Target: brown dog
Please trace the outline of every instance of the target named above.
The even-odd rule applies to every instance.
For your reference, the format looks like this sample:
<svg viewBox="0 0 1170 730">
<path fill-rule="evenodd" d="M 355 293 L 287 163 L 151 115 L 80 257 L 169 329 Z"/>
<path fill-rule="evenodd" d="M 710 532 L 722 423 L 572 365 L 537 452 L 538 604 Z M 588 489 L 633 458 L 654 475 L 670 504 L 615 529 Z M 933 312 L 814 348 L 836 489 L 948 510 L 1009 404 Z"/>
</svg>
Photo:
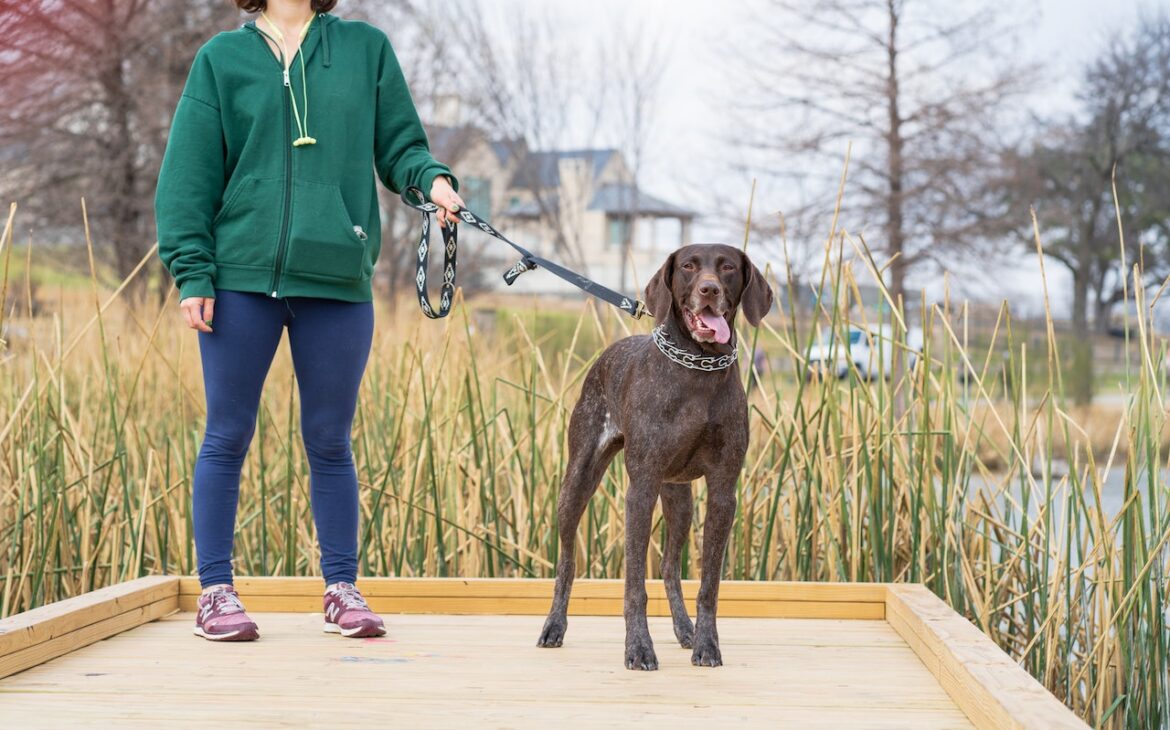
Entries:
<svg viewBox="0 0 1170 730">
<path fill-rule="evenodd" d="M 722 664 L 716 625 L 716 608 L 723 561 L 737 503 L 735 486 L 748 444 L 748 405 L 738 369 L 732 364 L 736 343 L 733 321 L 741 306 L 749 323 L 756 326 L 772 306 L 773 291 L 742 250 L 719 243 L 684 246 L 671 254 L 646 287 L 646 304 L 658 323 L 655 334 L 626 337 L 607 348 L 587 374 L 569 424 L 569 463 L 558 501 L 560 545 L 554 599 L 537 646 L 561 647 L 567 623 L 566 613 L 575 572 L 575 534 L 581 517 L 614 455 L 625 447 L 625 464 L 630 480 L 625 509 L 625 664 L 628 669 L 657 670 L 657 660 L 647 625 L 646 560 L 655 501 L 661 499 L 668 535 L 661 566 L 677 639 L 684 648 L 692 648 L 692 665 L 717 666 Z M 708 490 L 696 624 L 688 616 L 681 592 L 680 556 L 692 522 L 693 503 L 690 482 L 705 476 Z"/>
</svg>

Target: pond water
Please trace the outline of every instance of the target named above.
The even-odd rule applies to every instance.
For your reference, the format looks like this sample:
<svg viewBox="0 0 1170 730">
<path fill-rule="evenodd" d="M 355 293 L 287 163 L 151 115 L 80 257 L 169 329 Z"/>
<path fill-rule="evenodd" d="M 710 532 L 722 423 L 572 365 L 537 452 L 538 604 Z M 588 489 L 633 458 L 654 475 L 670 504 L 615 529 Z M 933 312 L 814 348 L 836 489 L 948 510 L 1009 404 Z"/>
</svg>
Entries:
<svg viewBox="0 0 1170 730">
<path fill-rule="evenodd" d="M 1125 502 L 1125 466 L 1117 466 L 1107 471 L 1101 484 L 1101 505 L 1106 514 L 1110 517 L 1116 516 Z M 1006 476 L 992 476 L 989 480 L 973 473 L 970 483 L 970 492 L 974 493 L 981 488 L 1002 489 Z M 1160 490 L 1159 503 L 1164 506 L 1170 504 L 1170 469 L 1163 469 L 1156 486 Z M 1045 487 L 1041 476 L 1036 476 L 1034 489 L 1030 502 L 1030 514 L 1036 515 L 1043 498 Z M 1054 473 L 1054 494 L 1062 503 L 1057 506 L 1057 513 L 1063 512 L 1066 484 L 1061 483 L 1065 478 L 1062 469 Z M 1148 508 L 1149 481 L 1146 473 L 1142 472 L 1135 481 L 1135 485 L 1142 498 L 1143 511 Z M 1019 475 L 1012 475 L 1012 483 L 1009 488 L 1012 495 L 1017 499 L 1021 498 L 1023 489 Z M 1086 495 L 1086 500 L 1090 509 L 1095 507 L 1095 500 L 1092 495 Z"/>
</svg>

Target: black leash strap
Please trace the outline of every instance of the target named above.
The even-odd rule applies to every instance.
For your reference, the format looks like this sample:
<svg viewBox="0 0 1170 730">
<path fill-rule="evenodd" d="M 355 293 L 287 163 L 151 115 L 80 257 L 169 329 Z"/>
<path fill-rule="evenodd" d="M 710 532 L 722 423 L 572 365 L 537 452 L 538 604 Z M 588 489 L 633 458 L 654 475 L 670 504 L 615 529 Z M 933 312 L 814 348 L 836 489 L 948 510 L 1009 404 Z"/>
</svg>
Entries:
<svg viewBox="0 0 1170 730">
<path fill-rule="evenodd" d="M 418 260 L 415 280 L 421 308 L 426 316 L 433 319 L 445 317 L 450 311 L 455 285 L 457 250 L 457 226 L 449 225 L 441 228 L 444 245 L 443 283 L 440 292 L 440 304 L 437 312 L 431 304 L 427 292 L 427 267 L 429 256 L 431 215 L 439 210 L 437 204 L 427 201 L 419 187 L 409 187 L 401 193 L 403 203 L 422 212 L 422 232 L 417 252 Z M 534 254 L 504 236 L 472 211 L 463 206 L 456 215 L 465 222 L 476 226 L 484 232 L 508 244 L 521 255 L 520 260 L 503 274 L 506 284 L 511 286 L 522 273 L 542 267 L 569 283 L 639 319 L 647 312 L 644 303 L 638 299 L 622 295 L 556 263 Z"/>
</svg>

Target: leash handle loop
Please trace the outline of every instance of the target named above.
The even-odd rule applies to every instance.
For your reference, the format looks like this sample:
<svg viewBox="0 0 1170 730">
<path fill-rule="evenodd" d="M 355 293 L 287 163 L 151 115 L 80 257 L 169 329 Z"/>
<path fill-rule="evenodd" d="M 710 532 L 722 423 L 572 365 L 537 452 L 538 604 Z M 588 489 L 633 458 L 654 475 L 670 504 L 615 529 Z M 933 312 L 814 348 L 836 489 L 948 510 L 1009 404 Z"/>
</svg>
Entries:
<svg viewBox="0 0 1170 730">
<path fill-rule="evenodd" d="M 417 250 L 417 265 L 415 281 L 421 310 L 428 318 L 439 319 L 447 316 L 450 312 L 454 295 L 457 259 L 457 226 L 449 225 L 441 227 L 441 233 L 444 243 L 443 282 L 440 291 L 440 299 L 438 311 L 431 304 L 427 290 L 427 268 L 429 259 L 431 215 L 440 209 L 437 205 L 426 200 L 422 190 L 416 187 L 409 187 L 401 192 L 401 198 L 405 204 L 420 211 L 422 215 L 422 231 Z M 414 202 L 408 198 L 414 194 L 420 202 Z"/>
</svg>

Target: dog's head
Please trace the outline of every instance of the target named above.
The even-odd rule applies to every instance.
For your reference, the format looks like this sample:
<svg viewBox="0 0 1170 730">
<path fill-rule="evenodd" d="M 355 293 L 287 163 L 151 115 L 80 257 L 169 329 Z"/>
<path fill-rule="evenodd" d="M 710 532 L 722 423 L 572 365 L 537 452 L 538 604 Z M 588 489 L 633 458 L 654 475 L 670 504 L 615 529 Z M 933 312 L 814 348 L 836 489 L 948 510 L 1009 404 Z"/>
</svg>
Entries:
<svg viewBox="0 0 1170 730">
<path fill-rule="evenodd" d="M 680 325 L 679 329 L 696 342 L 709 345 L 724 345 L 731 341 L 735 312 L 742 306 L 745 317 L 752 326 L 758 325 L 772 305 L 773 292 L 762 274 L 742 250 L 725 244 L 692 244 L 674 251 L 647 284 L 645 294 L 646 306 L 657 321 L 662 322 L 673 316 Z"/>
</svg>

